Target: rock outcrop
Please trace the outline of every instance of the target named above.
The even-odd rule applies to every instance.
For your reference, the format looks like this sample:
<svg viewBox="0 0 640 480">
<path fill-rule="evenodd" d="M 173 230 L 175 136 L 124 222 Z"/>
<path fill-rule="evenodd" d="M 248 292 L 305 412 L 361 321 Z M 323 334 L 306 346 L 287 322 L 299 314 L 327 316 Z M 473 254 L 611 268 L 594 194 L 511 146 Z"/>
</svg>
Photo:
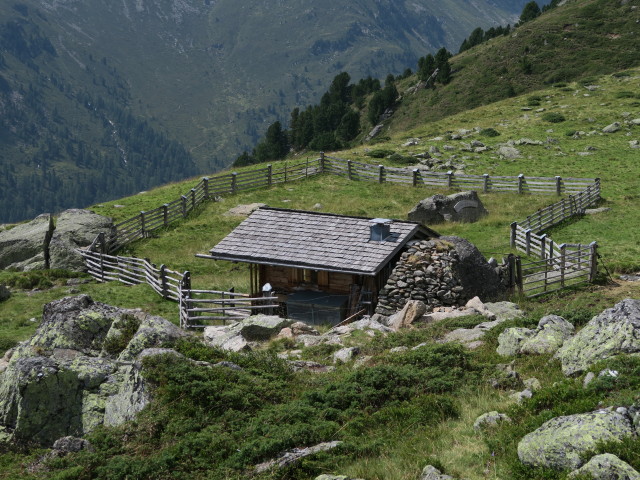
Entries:
<svg viewBox="0 0 640 480">
<path fill-rule="evenodd" d="M 0 269 L 10 268 L 22 271 L 42 269 L 48 268 L 49 264 L 48 249 L 54 227 L 52 215 L 43 214 L 28 223 L 20 224 L 9 230 L 0 231 Z"/>
<path fill-rule="evenodd" d="M 616 456 L 611 454 L 601 454 L 593 457 L 582 467 L 570 473 L 567 478 L 574 478 L 577 476 L 588 476 L 595 480 L 640 480 L 640 473 L 628 464 Z"/>
<path fill-rule="evenodd" d="M 85 263 L 82 256 L 75 251 L 77 248 L 89 246 L 100 232 L 109 232 L 113 224 L 111 219 L 86 210 L 78 209 L 71 209 L 63 212 L 58 216 L 49 247 L 49 267 L 53 269 L 65 269 L 75 271 L 85 271 Z"/>
<path fill-rule="evenodd" d="M 283 318 L 273 315 L 261 315 L 250 316 L 239 322 L 224 326 L 209 326 L 204 329 L 204 339 L 207 344 L 231 351 L 239 351 L 251 349 L 251 343 L 269 340 L 270 338 L 275 337 L 282 329 L 292 325 L 293 320 Z"/>
<path fill-rule="evenodd" d="M 561 361 L 563 372 L 567 375 L 577 374 L 584 371 L 598 361 L 621 354 L 640 353 L 640 300 L 625 299 L 611 308 L 604 311 L 595 317 L 581 330 L 573 337 L 564 342 L 563 346 L 556 352 L 556 357 Z"/>
<path fill-rule="evenodd" d="M 582 455 L 596 447 L 599 442 L 618 440 L 637 434 L 631 419 L 626 412 L 620 412 L 609 409 L 588 413 L 557 417 L 548 421 L 535 431 L 526 435 L 518 444 L 518 456 L 524 464 L 561 470 L 574 470 L 585 464 Z"/>
<path fill-rule="evenodd" d="M 146 354 L 144 348 L 164 344 L 186 334 L 166 320 L 134 310 L 126 310 L 95 302 L 87 295 L 60 299 L 45 306 L 41 325 L 32 337 L 15 348 L 10 356 L 7 367 L 0 375 L 0 441 L 49 446 L 57 439 L 66 436 L 82 436 L 102 424 L 115 425 L 128 421 L 148 403 L 150 395 L 138 360 Z M 167 353 L 161 349 L 157 354 Z"/>
<path fill-rule="evenodd" d="M 540 320 L 536 329 L 530 329 L 518 327 L 505 329 L 498 338 L 499 345 L 497 349 L 497 353 L 504 356 L 513 356 L 519 354 L 546 354 L 555 353 L 574 332 L 574 326 L 561 317 L 556 315 L 547 315 Z"/>
<path fill-rule="evenodd" d="M 475 191 L 469 191 L 465 192 L 461 192 L 446 196 L 438 194 L 422 200 L 408 213 L 408 220 L 422 223 L 428 226 L 445 222 L 454 221 L 472 223 L 487 215 L 488 213 Z"/>
</svg>

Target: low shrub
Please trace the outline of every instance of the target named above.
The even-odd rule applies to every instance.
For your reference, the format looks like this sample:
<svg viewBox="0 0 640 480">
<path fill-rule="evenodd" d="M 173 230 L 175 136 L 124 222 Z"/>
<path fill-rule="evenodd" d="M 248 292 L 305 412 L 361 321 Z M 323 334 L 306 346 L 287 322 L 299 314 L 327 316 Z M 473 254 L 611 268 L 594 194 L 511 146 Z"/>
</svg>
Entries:
<svg viewBox="0 0 640 480">
<path fill-rule="evenodd" d="M 480 131 L 480 135 L 486 137 L 495 137 L 500 136 L 499 132 L 493 128 L 489 127 L 490 128 L 485 128 Z"/>
<path fill-rule="evenodd" d="M 542 120 L 552 123 L 560 123 L 565 121 L 566 119 L 562 114 L 555 112 L 548 112 L 542 115 Z"/>
<path fill-rule="evenodd" d="M 374 158 L 384 158 L 394 154 L 395 153 L 393 150 L 383 149 L 375 149 L 365 153 L 366 156 Z"/>
</svg>

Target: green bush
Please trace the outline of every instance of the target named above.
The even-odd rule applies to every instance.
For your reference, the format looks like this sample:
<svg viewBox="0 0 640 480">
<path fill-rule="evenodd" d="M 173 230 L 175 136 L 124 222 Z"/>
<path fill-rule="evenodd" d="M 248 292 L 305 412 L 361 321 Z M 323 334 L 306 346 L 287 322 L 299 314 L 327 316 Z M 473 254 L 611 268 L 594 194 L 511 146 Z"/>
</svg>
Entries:
<svg viewBox="0 0 640 480">
<path fill-rule="evenodd" d="M 542 115 L 542 120 L 552 123 L 560 123 L 566 121 L 565 117 L 561 114 L 556 112 L 548 112 Z"/>
<path fill-rule="evenodd" d="M 409 156 L 404 156 L 398 153 L 394 153 L 388 157 L 389 160 L 395 163 L 402 164 L 414 164 L 416 160 L 413 157 Z"/>
<path fill-rule="evenodd" d="M 393 150 L 383 149 L 375 149 L 365 153 L 366 156 L 374 158 L 384 158 L 391 155 L 395 153 Z"/>
<path fill-rule="evenodd" d="M 634 92 L 628 91 L 620 91 L 615 94 L 615 97 L 620 99 L 631 98 L 640 98 L 640 95 Z"/>
<path fill-rule="evenodd" d="M 120 319 L 116 320 L 112 326 L 112 328 L 116 328 L 119 330 L 119 334 L 113 335 L 109 335 L 105 340 L 103 344 L 103 349 L 110 355 L 115 356 L 124 350 L 137 331 L 140 325 L 140 321 L 133 315 L 129 314 L 124 314 Z"/>
<path fill-rule="evenodd" d="M 527 105 L 530 106 L 539 106 L 541 101 L 542 101 L 542 97 L 535 95 L 537 96 L 531 96 L 527 98 Z"/>
<path fill-rule="evenodd" d="M 489 127 L 490 128 L 485 128 L 480 131 L 480 135 L 486 137 L 495 137 L 500 136 L 499 132 L 493 128 Z"/>
</svg>

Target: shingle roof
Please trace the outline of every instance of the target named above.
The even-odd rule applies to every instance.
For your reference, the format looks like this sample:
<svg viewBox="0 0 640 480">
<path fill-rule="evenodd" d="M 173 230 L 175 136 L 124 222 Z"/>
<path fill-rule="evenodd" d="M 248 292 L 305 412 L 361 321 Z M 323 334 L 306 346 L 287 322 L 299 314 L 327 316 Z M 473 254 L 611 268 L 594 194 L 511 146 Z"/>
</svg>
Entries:
<svg viewBox="0 0 640 480">
<path fill-rule="evenodd" d="M 434 237 L 436 233 L 414 222 L 394 220 L 391 224 L 391 235 L 384 242 L 370 241 L 370 218 L 365 218 L 304 211 L 270 208 L 260 208 L 254 212 L 210 251 L 211 258 L 260 264 L 277 265 L 370 275 L 375 275 L 404 245 L 416 235 Z"/>
</svg>

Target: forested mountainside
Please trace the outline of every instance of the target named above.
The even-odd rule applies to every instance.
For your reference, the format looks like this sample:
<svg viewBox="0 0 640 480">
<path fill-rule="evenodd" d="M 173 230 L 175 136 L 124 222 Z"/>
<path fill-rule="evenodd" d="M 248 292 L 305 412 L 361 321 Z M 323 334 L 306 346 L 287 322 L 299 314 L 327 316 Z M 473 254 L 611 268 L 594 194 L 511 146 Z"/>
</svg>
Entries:
<svg viewBox="0 0 640 480">
<path fill-rule="evenodd" d="M 43 211 L 53 211 L 112 198 L 199 173 L 209 173 L 228 165 L 242 150 L 251 148 L 270 122 L 286 119 L 291 108 L 311 104 L 339 71 L 348 71 L 354 79 L 369 76 L 377 77 L 415 67 L 418 57 L 444 46 L 454 51 L 475 27 L 514 23 L 526 1 L 415 0 L 410 2 L 337 0 L 321 3 L 304 0 L 251 2 L 186 0 L 125 0 L 121 2 L 83 2 L 79 0 L 24 0 L 0 4 L 0 167 L 4 173 L 0 181 L 0 223 L 27 219 Z"/>
</svg>

